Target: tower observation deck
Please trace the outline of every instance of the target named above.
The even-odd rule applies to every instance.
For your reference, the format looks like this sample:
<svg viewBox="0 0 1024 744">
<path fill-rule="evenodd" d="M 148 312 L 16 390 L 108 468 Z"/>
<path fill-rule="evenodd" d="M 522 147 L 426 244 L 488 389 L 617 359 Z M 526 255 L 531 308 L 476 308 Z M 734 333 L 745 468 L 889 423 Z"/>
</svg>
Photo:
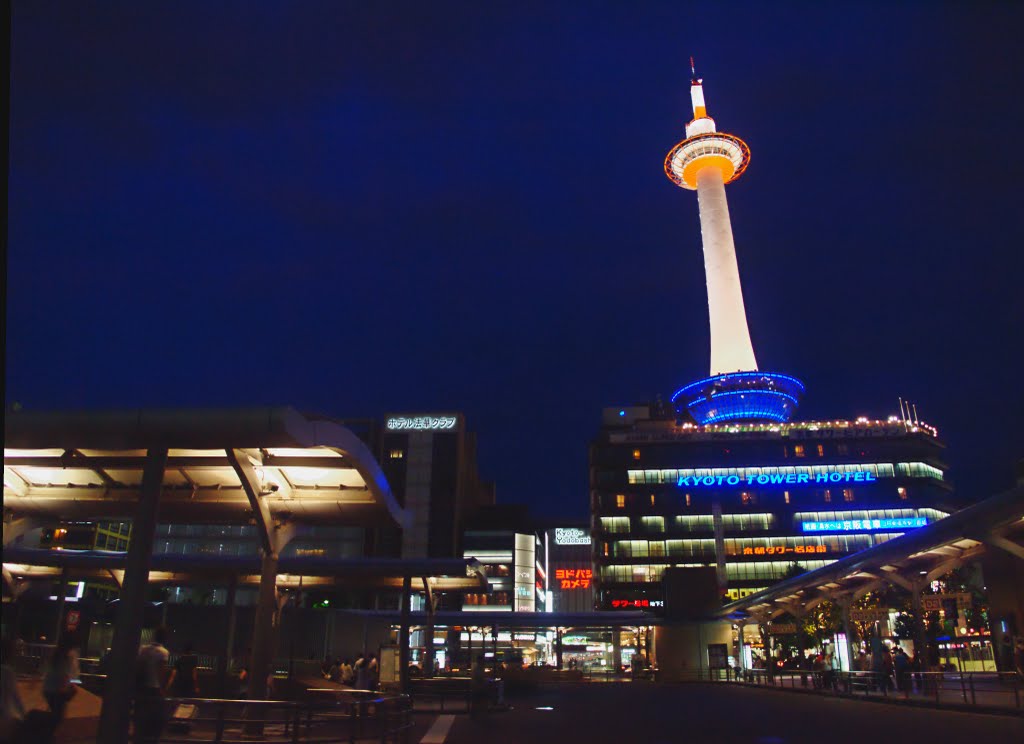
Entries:
<svg viewBox="0 0 1024 744">
<path fill-rule="evenodd" d="M 804 389 L 803 383 L 791 376 L 758 370 L 747 323 L 725 187 L 743 174 L 750 160 L 750 148 L 739 137 L 717 131 L 715 122 L 707 113 L 701 80 L 694 77 L 690 86 L 694 119 L 686 125 L 686 138 L 670 150 L 665 161 L 665 174 L 680 187 L 697 192 L 708 297 L 711 343 L 710 377 L 682 387 L 671 397 L 678 413 L 687 412 L 700 424 L 745 420 L 787 421 L 795 412 Z"/>
</svg>

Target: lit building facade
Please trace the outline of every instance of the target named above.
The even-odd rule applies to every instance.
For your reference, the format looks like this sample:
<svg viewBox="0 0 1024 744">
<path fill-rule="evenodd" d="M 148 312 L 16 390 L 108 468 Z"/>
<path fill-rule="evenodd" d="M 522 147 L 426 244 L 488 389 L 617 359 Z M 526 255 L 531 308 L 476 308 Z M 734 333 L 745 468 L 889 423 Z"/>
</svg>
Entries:
<svg viewBox="0 0 1024 744">
<path fill-rule="evenodd" d="M 594 608 L 594 591 L 592 543 L 589 525 L 559 526 L 544 532 L 544 541 L 547 547 L 548 603 L 547 611 L 562 613 L 577 612 L 591 612 Z"/>
<path fill-rule="evenodd" d="M 805 388 L 795 376 L 759 370 L 749 332 L 725 187 L 745 173 L 751 152 L 739 137 L 719 132 L 706 107 L 702 82 L 694 75 L 691 85 L 693 118 L 686 126 L 686 138 L 669 150 L 664 171 L 674 184 L 697 193 L 708 297 L 711 344 L 710 376 L 680 387 L 671 398 L 673 406 L 642 406 L 605 410 L 602 429 L 590 449 L 592 527 L 598 609 L 656 609 L 665 606 L 661 580 L 667 567 L 715 569 L 720 593 L 736 599 L 785 578 L 789 572 L 814 569 L 945 516 L 950 508 L 942 444 L 933 429 L 904 412 L 887 420 L 791 422 Z M 692 584 L 706 571 L 694 572 Z"/>
<path fill-rule="evenodd" d="M 547 546 L 543 533 L 537 530 L 524 507 L 516 505 L 499 505 L 479 510 L 470 519 L 463 535 L 463 557 L 476 559 L 483 567 L 489 583 L 489 593 L 464 595 L 462 610 L 470 611 L 544 612 L 548 606 Z"/>
<path fill-rule="evenodd" d="M 901 419 L 778 423 L 753 422 L 703 426 L 678 422 L 674 415 L 643 406 L 606 410 L 602 429 L 590 451 L 595 576 L 598 609 L 658 609 L 663 603 L 661 580 L 666 567 L 714 567 L 722 594 L 735 599 L 777 582 L 795 569 L 812 570 L 946 516 L 952 509 L 941 440 L 930 426 Z"/>
<path fill-rule="evenodd" d="M 480 508 L 494 503 L 494 484 L 481 482 L 478 474 L 475 433 L 468 431 L 462 414 L 450 412 L 437 414 L 398 414 L 387 416 L 379 433 L 378 460 L 399 503 L 413 514 L 412 526 L 400 535 L 393 531 L 377 531 L 371 553 L 375 555 L 394 555 L 406 558 L 439 558 L 460 556 L 462 552 L 461 539 L 466 518 Z"/>
</svg>

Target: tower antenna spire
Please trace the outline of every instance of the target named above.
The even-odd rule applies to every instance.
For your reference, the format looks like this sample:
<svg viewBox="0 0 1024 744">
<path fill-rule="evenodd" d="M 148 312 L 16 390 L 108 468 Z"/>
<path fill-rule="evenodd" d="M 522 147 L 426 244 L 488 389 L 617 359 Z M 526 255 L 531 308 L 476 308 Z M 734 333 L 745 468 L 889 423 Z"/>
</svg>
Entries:
<svg viewBox="0 0 1024 744">
<path fill-rule="evenodd" d="M 691 78 L 692 83 L 696 84 L 697 80 L 695 71 L 695 67 L 694 60 L 693 56 L 690 56 Z"/>
</svg>

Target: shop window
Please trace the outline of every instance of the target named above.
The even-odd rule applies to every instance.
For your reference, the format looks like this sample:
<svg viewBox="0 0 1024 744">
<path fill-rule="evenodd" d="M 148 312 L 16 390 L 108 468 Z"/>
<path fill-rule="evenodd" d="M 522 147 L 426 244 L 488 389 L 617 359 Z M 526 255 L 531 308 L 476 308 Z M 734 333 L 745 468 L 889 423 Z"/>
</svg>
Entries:
<svg viewBox="0 0 1024 744">
<path fill-rule="evenodd" d="M 794 457 L 801 458 L 805 457 L 805 449 L 803 445 L 794 445 Z"/>
<path fill-rule="evenodd" d="M 615 496 L 616 502 L 616 507 L 621 509 L 625 507 L 625 495 L 621 494 Z"/>
<path fill-rule="evenodd" d="M 898 487 L 897 489 L 898 495 L 901 500 L 907 500 L 908 496 L 907 495 L 907 489 L 903 487 Z"/>
<path fill-rule="evenodd" d="M 855 500 L 854 493 L 852 489 L 843 489 L 843 497 L 845 502 L 852 502 Z"/>
</svg>

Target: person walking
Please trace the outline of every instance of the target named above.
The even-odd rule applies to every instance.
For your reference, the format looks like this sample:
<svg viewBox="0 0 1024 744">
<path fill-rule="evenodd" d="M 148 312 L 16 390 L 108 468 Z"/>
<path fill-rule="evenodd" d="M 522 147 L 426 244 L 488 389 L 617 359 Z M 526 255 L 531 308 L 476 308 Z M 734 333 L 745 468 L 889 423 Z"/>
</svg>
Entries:
<svg viewBox="0 0 1024 744">
<path fill-rule="evenodd" d="M 67 705 L 77 691 L 71 680 L 77 678 L 78 665 L 77 640 L 74 633 L 68 632 L 61 637 L 46 666 L 43 682 L 43 694 L 55 719 L 55 727 L 63 720 Z"/>
<path fill-rule="evenodd" d="M 163 697 L 164 685 L 169 652 L 164 645 L 167 633 L 165 628 L 159 627 L 154 631 L 151 643 L 141 646 L 136 662 L 136 682 L 134 715 L 135 729 L 135 741 L 139 744 L 154 744 L 158 742 L 165 722 L 166 714 Z"/>
<path fill-rule="evenodd" d="M 352 686 L 355 678 L 355 675 L 352 663 L 346 658 L 341 663 L 341 672 L 340 681 L 342 685 Z"/>
<path fill-rule="evenodd" d="M 896 689 L 903 693 L 904 697 L 909 697 L 911 683 L 910 676 L 910 662 L 909 658 L 901 647 L 897 646 L 895 649 L 895 656 L 893 661 L 896 684 Z"/>
<path fill-rule="evenodd" d="M 198 696 L 198 657 L 193 652 L 192 644 L 186 644 L 182 653 L 176 661 L 167 684 L 167 690 L 172 697 L 189 698 Z"/>
<path fill-rule="evenodd" d="M 369 687 L 366 689 L 376 690 L 378 685 L 379 675 L 379 664 L 375 654 L 370 654 L 367 666 Z"/>
<path fill-rule="evenodd" d="M 0 661 L 0 741 L 10 741 L 13 737 L 15 731 L 25 716 L 25 709 L 17 687 L 17 674 L 13 664 L 16 657 L 14 642 L 10 639 L 5 639 L 3 643 L 3 657 Z"/>
<path fill-rule="evenodd" d="M 365 654 L 361 654 L 357 659 L 354 666 L 354 688 L 360 690 L 365 690 L 369 689 L 369 676 L 368 661 Z"/>
</svg>

